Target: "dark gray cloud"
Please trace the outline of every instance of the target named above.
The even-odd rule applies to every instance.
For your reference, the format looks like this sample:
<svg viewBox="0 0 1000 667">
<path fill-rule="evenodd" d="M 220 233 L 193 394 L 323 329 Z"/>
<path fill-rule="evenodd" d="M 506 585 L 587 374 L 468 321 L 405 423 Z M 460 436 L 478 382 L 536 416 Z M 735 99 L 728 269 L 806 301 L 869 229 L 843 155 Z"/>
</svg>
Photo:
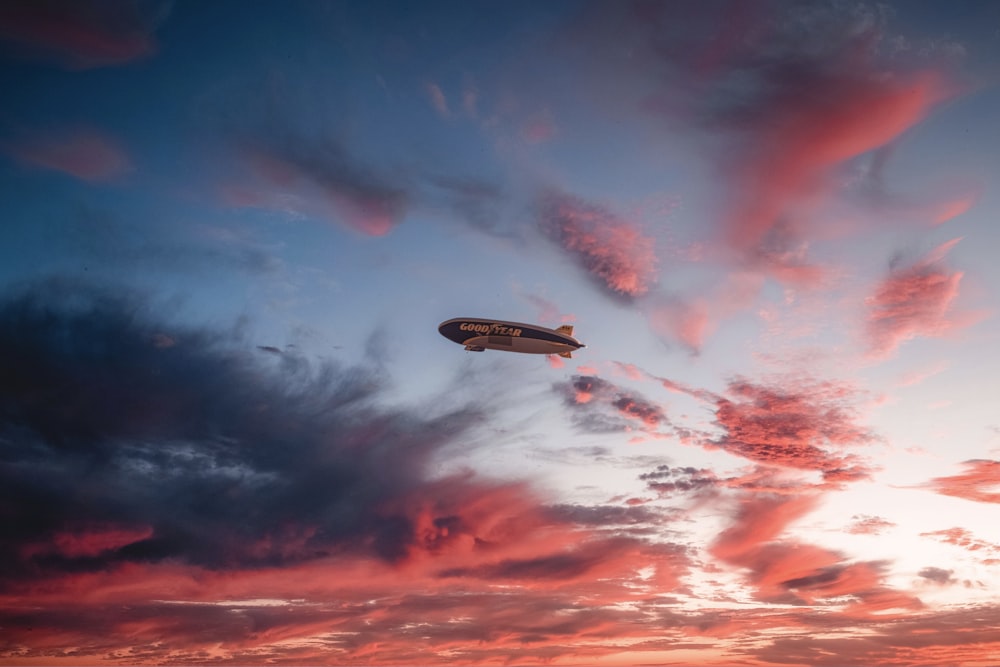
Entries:
<svg viewBox="0 0 1000 667">
<path fill-rule="evenodd" d="M 0 503 L 4 517 L 0 530 L 0 585 L 57 572 L 102 570 L 117 563 L 175 560 L 207 567 L 249 567 L 297 562 L 344 550 L 369 551 L 390 562 L 405 558 L 416 539 L 405 499 L 425 490 L 426 463 L 437 450 L 463 436 L 481 417 L 469 406 L 435 417 L 379 404 L 387 379 L 375 368 L 309 362 L 286 351 L 276 364 L 212 331 L 173 326 L 152 314 L 152 308 L 138 297 L 50 283 L 7 296 L 0 305 L 0 417 Z M 455 481 L 470 494 L 473 481 Z"/>
</svg>

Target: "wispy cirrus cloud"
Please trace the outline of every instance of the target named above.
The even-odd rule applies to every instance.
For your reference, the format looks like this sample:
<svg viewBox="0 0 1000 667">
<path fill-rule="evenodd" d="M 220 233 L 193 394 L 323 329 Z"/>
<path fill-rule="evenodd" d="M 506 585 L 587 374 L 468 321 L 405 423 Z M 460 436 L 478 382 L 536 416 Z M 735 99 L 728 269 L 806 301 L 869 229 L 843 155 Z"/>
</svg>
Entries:
<svg viewBox="0 0 1000 667">
<path fill-rule="evenodd" d="M 12 0 L 0 4 L 0 39 L 17 44 L 20 52 L 27 56 L 56 62 L 69 69 L 84 69 L 120 65 L 151 55 L 156 49 L 154 31 L 170 12 L 171 3 L 165 0 L 146 2 L 131 0 L 111 3 L 101 2 L 84 3 L 61 0 Z"/>
<path fill-rule="evenodd" d="M 647 294 L 655 279 L 656 259 L 653 239 L 642 232 L 638 225 L 620 218 L 604 207 L 558 191 L 551 190 L 542 195 L 539 203 L 538 226 L 543 235 L 555 243 L 578 263 L 606 293 L 616 297 L 633 298 Z"/>
<path fill-rule="evenodd" d="M 106 183 L 120 178 L 132 170 L 132 162 L 127 152 L 118 141 L 104 133 L 91 129 L 80 129 L 70 131 L 60 130 L 44 133 L 36 132 L 7 144 L 4 150 L 23 164 L 38 168 L 61 172 L 90 183 Z"/>
</svg>

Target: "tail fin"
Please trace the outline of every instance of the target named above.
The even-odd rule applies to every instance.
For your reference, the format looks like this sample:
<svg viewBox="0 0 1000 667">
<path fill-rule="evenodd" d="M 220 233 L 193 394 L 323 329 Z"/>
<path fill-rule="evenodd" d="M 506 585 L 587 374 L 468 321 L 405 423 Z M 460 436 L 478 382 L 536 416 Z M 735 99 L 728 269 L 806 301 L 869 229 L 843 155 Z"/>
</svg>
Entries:
<svg viewBox="0 0 1000 667">
<path fill-rule="evenodd" d="M 562 325 L 555 330 L 559 333 L 570 336 L 572 336 L 574 328 L 573 325 Z"/>
<path fill-rule="evenodd" d="M 569 351 L 565 351 L 567 352 L 562 352 L 557 355 L 564 358 L 572 358 L 572 353 Z"/>
</svg>

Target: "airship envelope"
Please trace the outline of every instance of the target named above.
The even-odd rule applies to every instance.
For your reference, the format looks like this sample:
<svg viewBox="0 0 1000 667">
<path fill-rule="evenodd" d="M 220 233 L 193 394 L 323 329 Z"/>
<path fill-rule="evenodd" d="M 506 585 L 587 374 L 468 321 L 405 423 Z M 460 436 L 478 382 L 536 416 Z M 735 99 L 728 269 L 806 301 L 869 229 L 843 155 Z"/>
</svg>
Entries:
<svg viewBox="0 0 1000 667">
<path fill-rule="evenodd" d="M 480 352 L 488 349 L 523 353 L 555 355 L 571 359 L 571 352 L 585 346 L 572 336 L 573 326 L 565 325 L 554 330 L 536 325 L 515 322 L 475 318 L 454 318 L 440 324 L 438 330 L 445 337 L 454 342 L 464 346 L 466 350 Z"/>
</svg>

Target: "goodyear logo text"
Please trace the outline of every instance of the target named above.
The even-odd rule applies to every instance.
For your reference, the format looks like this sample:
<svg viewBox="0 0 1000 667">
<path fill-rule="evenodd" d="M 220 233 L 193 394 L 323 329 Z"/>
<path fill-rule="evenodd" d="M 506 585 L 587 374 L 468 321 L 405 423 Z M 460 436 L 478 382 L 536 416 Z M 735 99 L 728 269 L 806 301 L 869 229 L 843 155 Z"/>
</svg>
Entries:
<svg viewBox="0 0 1000 667">
<path fill-rule="evenodd" d="M 477 333 L 483 335 L 499 335 L 515 337 L 519 337 L 522 333 L 522 329 L 505 326 L 498 324 L 489 324 L 464 322 L 459 326 L 459 330 Z"/>
</svg>

